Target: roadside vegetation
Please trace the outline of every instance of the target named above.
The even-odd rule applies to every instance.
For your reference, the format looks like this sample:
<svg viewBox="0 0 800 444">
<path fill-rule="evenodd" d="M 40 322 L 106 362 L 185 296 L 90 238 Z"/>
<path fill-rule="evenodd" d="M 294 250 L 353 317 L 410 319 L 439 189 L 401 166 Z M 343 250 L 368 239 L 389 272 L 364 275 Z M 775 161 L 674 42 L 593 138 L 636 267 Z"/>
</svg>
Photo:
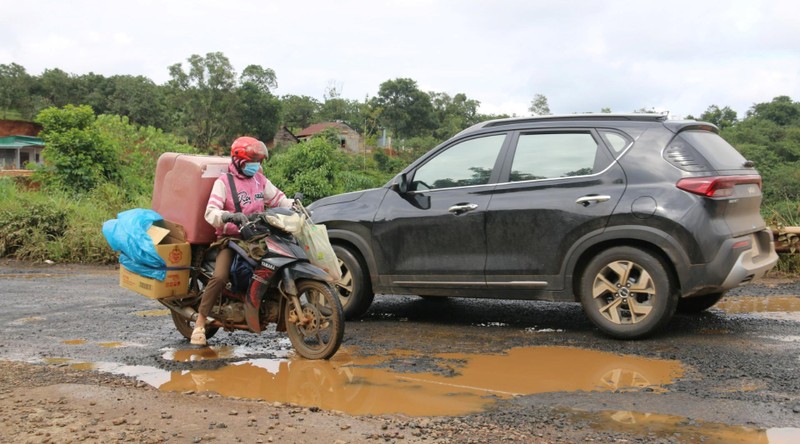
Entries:
<svg viewBox="0 0 800 444">
<path fill-rule="evenodd" d="M 117 260 L 99 231 L 103 222 L 130 208 L 149 208 L 157 159 L 164 152 L 225 155 L 232 139 L 244 134 L 270 141 L 282 125 L 296 133 L 315 122 L 344 121 L 364 137 L 371 151 L 352 155 L 339 150 L 337 135 L 330 131 L 301 144 L 275 147 L 266 166 L 268 177 L 289 195 L 301 191 L 309 202 L 330 195 L 383 185 L 406 165 L 431 148 L 474 123 L 507 116 L 479 114 L 480 102 L 460 93 L 453 96 L 446 93 L 421 91 L 413 79 L 399 78 L 382 82 L 377 95 L 360 101 L 343 98 L 336 82 L 328 84 L 322 101 L 306 96 L 272 94 L 279 84 L 274 70 L 250 64 L 239 75 L 221 52 L 194 56 L 168 67 L 171 80 L 160 86 L 142 76 L 73 75 L 56 68 L 32 76 L 19 64 L 0 65 L 0 119 L 26 120 L 40 123 L 46 147 L 42 165 L 27 165 L 35 173 L 29 178 L 0 178 L 0 256 L 25 260 L 82 263 L 110 263 Z M 696 119 L 716 123 L 724 137 L 748 159 L 754 161 L 764 180 L 763 217 L 781 234 L 781 245 L 790 253 L 800 247 L 797 234 L 782 232 L 785 227 L 800 226 L 800 103 L 782 95 L 769 102 L 754 104 L 742 119 L 728 107 L 711 106 Z M 529 110 L 533 116 L 551 114 L 545 95 L 535 94 Z M 781 272 L 794 273 L 800 271 L 798 256 L 785 253 L 778 267 Z M 391 140 L 391 149 L 378 148 Z M 646 107 L 632 112 L 647 112 Z"/>
</svg>

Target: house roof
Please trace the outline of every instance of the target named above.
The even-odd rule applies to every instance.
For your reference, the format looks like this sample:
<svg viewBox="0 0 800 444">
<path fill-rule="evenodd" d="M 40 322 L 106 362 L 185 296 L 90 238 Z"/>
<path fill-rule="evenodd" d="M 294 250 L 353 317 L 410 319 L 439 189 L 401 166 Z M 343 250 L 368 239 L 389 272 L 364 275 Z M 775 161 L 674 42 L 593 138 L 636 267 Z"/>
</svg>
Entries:
<svg viewBox="0 0 800 444">
<path fill-rule="evenodd" d="M 351 127 L 346 124 L 342 122 L 323 122 L 321 123 L 313 124 L 299 132 L 296 136 L 299 138 L 312 136 L 318 133 L 323 131 L 328 128 L 337 128 L 343 130 L 354 131 Z"/>
<path fill-rule="evenodd" d="M 0 137 L 0 148 L 12 149 L 21 148 L 32 146 L 43 146 L 45 145 L 42 139 L 37 137 L 27 136 L 20 136 L 12 136 Z"/>
</svg>

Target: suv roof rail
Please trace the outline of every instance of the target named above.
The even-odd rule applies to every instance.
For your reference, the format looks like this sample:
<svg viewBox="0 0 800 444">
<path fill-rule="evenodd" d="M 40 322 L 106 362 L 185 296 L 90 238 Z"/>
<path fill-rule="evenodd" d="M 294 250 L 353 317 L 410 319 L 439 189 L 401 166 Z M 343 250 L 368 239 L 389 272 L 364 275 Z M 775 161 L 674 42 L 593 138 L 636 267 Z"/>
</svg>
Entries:
<svg viewBox="0 0 800 444">
<path fill-rule="evenodd" d="M 491 120 L 475 126 L 490 127 L 523 123 L 530 123 L 539 121 L 556 120 L 591 121 L 619 121 L 623 120 L 632 121 L 662 122 L 668 119 L 668 114 L 644 113 L 586 113 L 582 114 L 554 115 L 529 117 L 519 117 Z"/>
</svg>

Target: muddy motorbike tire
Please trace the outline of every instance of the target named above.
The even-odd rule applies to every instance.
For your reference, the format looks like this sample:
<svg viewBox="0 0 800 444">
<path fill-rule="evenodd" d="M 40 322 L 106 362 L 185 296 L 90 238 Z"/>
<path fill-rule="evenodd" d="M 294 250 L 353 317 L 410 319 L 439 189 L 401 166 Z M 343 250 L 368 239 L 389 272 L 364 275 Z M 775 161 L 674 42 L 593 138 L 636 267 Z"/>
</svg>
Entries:
<svg viewBox="0 0 800 444">
<path fill-rule="evenodd" d="M 193 323 L 182 316 L 170 310 L 173 322 L 175 325 L 177 330 L 187 339 L 191 339 L 192 333 L 194 328 Z M 206 327 L 206 338 L 208 339 L 214 336 L 219 329 L 216 327 Z"/>
<path fill-rule="evenodd" d="M 302 312 L 306 317 L 311 316 L 311 321 L 305 325 L 300 325 L 294 312 L 294 303 L 290 301 L 284 305 L 284 313 L 287 335 L 298 354 L 307 359 L 328 359 L 335 354 L 342 342 L 344 331 L 344 316 L 340 300 L 333 289 L 328 285 L 321 282 L 309 280 L 300 280 L 296 284 Z"/>
</svg>

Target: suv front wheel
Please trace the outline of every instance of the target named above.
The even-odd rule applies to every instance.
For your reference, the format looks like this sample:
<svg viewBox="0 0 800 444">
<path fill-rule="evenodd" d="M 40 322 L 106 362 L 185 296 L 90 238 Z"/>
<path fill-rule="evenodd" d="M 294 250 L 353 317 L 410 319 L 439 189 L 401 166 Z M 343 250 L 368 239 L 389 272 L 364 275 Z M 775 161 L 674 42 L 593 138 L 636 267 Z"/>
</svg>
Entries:
<svg viewBox="0 0 800 444">
<path fill-rule="evenodd" d="M 348 321 L 360 318 L 369 308 L 374 298 L 368 272 L 357 257 L 357 253 L 353 253 L 350 249 L 339 245 L 333 245 L 333 249 L 338 259 L 340 266 L 342 278 L 337 284 L 337 288 L 345 317 Z"/>
<path fill-rule="evenodd" d="M 614 338 L 629 339 L 646 336 L 667 324 L 675 312 L 677 304 L 677 294 L 670 276 L 662 262 L 654 256 L 644 251 L 630 247 L 615 247 L 602 252 L 592 259 L 585 268 L 580 281 L 580 300 L 586 314 L 599 329 Z"/>
</svg>

